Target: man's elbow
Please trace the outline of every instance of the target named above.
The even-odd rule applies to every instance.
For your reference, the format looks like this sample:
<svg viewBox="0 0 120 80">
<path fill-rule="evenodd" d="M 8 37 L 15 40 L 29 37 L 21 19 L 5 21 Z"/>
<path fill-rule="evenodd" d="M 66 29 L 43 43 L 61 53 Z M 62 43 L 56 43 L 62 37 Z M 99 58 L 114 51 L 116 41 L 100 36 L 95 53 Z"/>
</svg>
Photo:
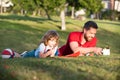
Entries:
<svg viewBox="0 0 120 80">
<path fill-rule="evenodd" d="M 79 47 L 75 47 L 72 49 L 73 53 L 75 53 L 79 51 L 80 51 Z"/>
</svg>

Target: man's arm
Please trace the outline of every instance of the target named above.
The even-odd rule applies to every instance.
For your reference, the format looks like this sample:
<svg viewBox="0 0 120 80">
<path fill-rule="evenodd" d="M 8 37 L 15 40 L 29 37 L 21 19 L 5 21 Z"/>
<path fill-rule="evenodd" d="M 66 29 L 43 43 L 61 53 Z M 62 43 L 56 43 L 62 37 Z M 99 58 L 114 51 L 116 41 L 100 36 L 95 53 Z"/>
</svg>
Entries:
<svg viewBox="0 0 120 80">
<path fill-rule="evenodd" d="M 80 53 L 85 54 L 90 52 L 94 52 L 94 53 L 102 55 L 101 54 L 102 48 L 94 47 L 85 48 L 83 47 L 79 47 L 77 42 L 73 41 L 75 42 L 70 42 L 70 47 L 71 49 L 74 53 L 80 51 Z"/>
</svg>

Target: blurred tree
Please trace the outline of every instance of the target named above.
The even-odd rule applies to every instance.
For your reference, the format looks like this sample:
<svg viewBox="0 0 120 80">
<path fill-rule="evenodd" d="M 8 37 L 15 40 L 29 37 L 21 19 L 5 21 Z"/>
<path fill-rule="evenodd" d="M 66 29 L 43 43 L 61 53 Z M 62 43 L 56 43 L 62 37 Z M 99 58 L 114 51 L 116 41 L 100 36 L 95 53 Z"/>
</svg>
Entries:
<svg viewBox="0 0 120 80">
<path fill-rule="evenodd" d="M 34 10 L 36 7 L 36 5 L 35 5 L 33 0 L 12 0 L 13 4 L 14 2 L 13 12 L 16 13 L 20 12 L 21 14 L 22 15 L 26 15 L 24 14 L 31 13 L 33 10 L 34 12 Z"/>
<path fill-rule="evenodd" d="M 98 1 L 94 0 L 79 0 L 80 6 L 81 6 L 86 9 L 87 12 L 91 14 L 95 14 L 97 19 L 98 18 L 100 18 L 98 16 L 99 12 L 103 9 L 102 0 L 96 0 Z"/>
<path fill-rule="evenodd" d="M 64 30 L 66 29 L 65 24 L 65 10 L 66 4 L 65 6 L 66 0 L 34 0 L 36 4 L 37 5 L 43 9 L 46 13 L 48 19 L 51 19 L 50 14 L 55 11 L 58 10 L 60 13 L 61 20 L 62 24 L 61 29 Z"/>
<path fill-rule="evenodd" d="M 68 3 L 66 3 L 62 5 L 61 6 L 60 12 L 61 10 L 60 15 L 61 21 L 62 27 L 61 25 L 61 30 L 66 30 L 65 19 L 65 10 L 68 5 Z"/>
<path fill-rule="evenodd" d="M 70 7 L 71 6 L 72 7 L 71 14 L 71 18 L 75 18 L 74 17 L 75 10 L 78 10 L 79 6 L 80 8 L 79 3 L 80 5 L 79 0 L 66 0 Z"/>
<path fill-rule="evenodd" d="M 43 9 L 44 10 L 46 14 L 48 19 L 51 19 L 50 14 L 51 16 L 51 12 L 52 13 L 57 10 L 58 10 L 58 7 L 60 9 L 62 4 L 64 4 L 65 0 L 34 0 L 34 1 L 38 7 Z"/>
<path fill-rule="evenodd" d="M 72 11 L 71 16 L 71 18 L 74 18 L 74 14 L 75 10 L 78 10 L 82 8 L 87 10 L 85 11 L 89 14 L 87 15 L 94 14 L 96 15 L 96 18 L 99 18 L 99 13 L 103 7 L 102 2 L 102 0 L 96 0 L 98 1 L 94 0 L 65 0 L 68 2 L 69 6 L 73 7 L 72 8 L 71 13 Z"/>
</svg>

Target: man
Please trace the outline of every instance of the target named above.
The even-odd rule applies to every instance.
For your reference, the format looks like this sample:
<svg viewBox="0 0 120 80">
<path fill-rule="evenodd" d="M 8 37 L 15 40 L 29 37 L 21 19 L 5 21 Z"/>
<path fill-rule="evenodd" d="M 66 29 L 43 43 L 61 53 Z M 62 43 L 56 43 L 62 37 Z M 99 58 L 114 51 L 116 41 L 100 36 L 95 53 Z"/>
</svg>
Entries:
<svg viewBox="0 0 120 80">
<path fill-rule="evenodd" d="M 102 48 L 96 47 L 94 46 L 96 46 L 97 38 L 95 36 L 98 28 L 97 24 L 93 21 L 89 21 L 85 23 L 83 28 L 83 32 L 71 32 L 68 37 L 66 45 L 64 45 L 60 48 L 59 49 L 59 56 L 67 56 L 65 55 L 70 56 L 83 56 L 87 54 L 88 53 L 93 52 L 97 54 L 97 55 L 101 55 Z"/>
</svg>

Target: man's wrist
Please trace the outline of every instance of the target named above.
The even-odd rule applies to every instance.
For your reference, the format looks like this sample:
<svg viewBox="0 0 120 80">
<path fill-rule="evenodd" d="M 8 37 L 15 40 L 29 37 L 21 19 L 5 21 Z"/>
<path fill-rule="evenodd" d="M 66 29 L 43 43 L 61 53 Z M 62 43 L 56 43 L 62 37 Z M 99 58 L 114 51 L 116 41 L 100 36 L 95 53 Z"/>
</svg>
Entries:
<svg viewBox="0 0 120 80">
<path fill-rule="evenodd" d="M 92 52 L 95 52 L 96 51 L 96 47 L 93 47 Z"/>
</svg>

